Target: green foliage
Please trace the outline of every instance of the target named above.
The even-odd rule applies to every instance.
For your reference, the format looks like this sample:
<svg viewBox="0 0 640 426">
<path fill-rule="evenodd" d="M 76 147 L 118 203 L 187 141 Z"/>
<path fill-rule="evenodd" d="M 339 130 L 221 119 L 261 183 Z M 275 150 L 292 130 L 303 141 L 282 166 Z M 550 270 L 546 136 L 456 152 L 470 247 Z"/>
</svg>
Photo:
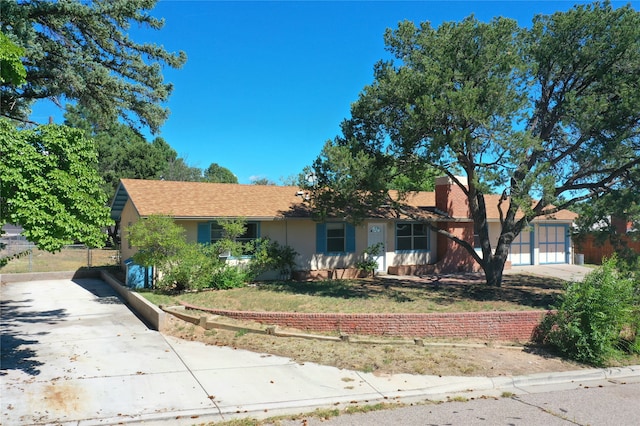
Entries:
<svg viewBox="0 0 640 426">
<path fill-rule="evenodd" d="M 574 238 L 578 240 L 591 236 L 595 238 L 596 243 L 603 244 L 607 241 L 612 245 L 619 260 L 618 267 L 640 270 L 640 253 L 629 248 L 623 235 L 632 239 L 640 239 L 640 232 L 630 232 L 625 234 L 625 230 L 617 230 L 611 220 L 615 218 L 632 223 L 632 229 L 640 230 L 640 190 L 640 165 L 627 172 L 627 179 L 609 193 L 598 196 L 586 202 L 576 204 L 574 211 L 580 215 L 576 221 L 577 227 L 574 231 Z"/>
<path fill-rule="evenodd" d="M 330 141 L 326 142 L 320 155 L 315 161 L 312 167 L 306 167 L 300 178 L 300 184 L 311 193 L 310 202 L 318 219 L 322 220 L 330 216 L 336 217 L 345 216 L 350 218 L 353 223 L 359 223 L 368 215 L 372 208 L 389 202 L 387 183 L 389 182 L 389 157 L 381 153 L 371 153 L 352 139 L 338 139 L 334 142 Z"/>
<path fill-rule="evenodd" d="M 219 261 L 216 256 L 212 256 L 211 250 L 195 243 L 187 243 L 184 229 L 175 223 L 172 218 L 165 216 L 153 215 L 137 221 L 128 228 L 128 235 L 130 244 L 139 250 L 133 257 L 135 262 L 143 266 L 154 267 L 154 287 L 161 292 L 180 292 L 186 290 L 199 290 L 210 286 L 213 273 Z"/>
<path fill-rule="evenodd" d="M 127 228 L 128 240 L 131 246 L 136 247 L 139 251 L 132 257 L 137 264 L 148 267 L 154 266 L 160 268 L 171 258 L 176 256 L 183 248 L 186 244 L 185 231 L 182 227 L 176 224 L 169 216 L 153 215 L 149 216 L 149 217 L 139 220 Z"/>
<path fill-rule="evenodd" d="M 252 178 L 251 184 L 256 185 L 274 186 L 277 184 L 267 178 L 254 178 L 253 180 Z"/>
<path fill-rule="evenodd" d="M 115 190 L 121 178 L 152 179 L 158 179 L 168 166 L 169 162 L 177 156 L 176 152 L 161 138 L 156 138 L 152 143 L 148 143 L 140 133 L 121 123 L 108 123 L 99 128 L 94 128 L 90 133 L 96 142 L 96 146 L 99 154 L 98 169 L 106 182 Z M 72 113 L 68 111 L 65 115 L 66 122 L 76 125 L 82 123 L 82 118 L 70 121 Z"/>
<path fill-rule="evenodd" d="M 456 174 L 467 178 L 468 184 L 453 180 L 466 194 L 483 253 L 477 255 L 473 246 L 442 229 L 433 229 L 462 245 L 483 268 L 489 284 L 499 285 L 511 242 L 534 218 L 549 215 L 585 199 L 609 193 L 617 188 L 634 188 L 630 174 L 640 166 L 640 108 L 640 92 L 637 88 L 637 77 L 640 73 L 640 14 L 630 6 L 615 9 L 607 2 L 576 6 L 567 11 L 535 17 L 530 28 L 520 27 L 512 19 L 496 18 L 486 23 L 470 17 L 458 22 L 446 22 L 435 28 L 425 21 L 419 25 L 406 21 L 385 32 L 385 45 L 394 60 L 376 63 L 373 83 L 366 86 L 351 107 L 351 117 L 342 123 L 342 135 L 327 143 L 313 165 L 305 170 L 303 182 L 311 196 L 310 204 L 320 216 L 346 216 L 356 223 L 382 205 L 405 209 L 404 200 L 390 200 L 385 191 L 396 175 L 409 177 L 396 180 L 400 189 L 420 189 L 420 174 L 428 169 L 453 178 Z M 496 247 L 489 235 L 485 194 L 500 191 L 504 196 L 501 200 L 502 226 Z"/>
<path fill-rule="evenodd" d="M 164 139 L 157 137 L 149 142 L 137 131 L 126 125 L 119 122 L 114 122 L 100 115 L 90 114 L 87 110 L 77 106 L 67 106 L 65 121 L 66 125 L 84 130 L 87 136 L 94 139 L 98 153 L 98 171 L 105 182 L 104 188 L 110 199 L 112 198 L 121 178 L 180 180 L 197 181 L 201 180 L 201 169 L 188 166 L 183 159 L 178 157 L 177 153 Z"/>
<path fill-rule="evenodd" d="M 236 219 L 220 220 L 217 222 L 223 229 L 222 239 L 214 243 L 213 246 L 219 255 L 226 257 L 239 257 L 247 254 L 245 246 L 243 243 L 236 240 L 246 232 L 246 221 L 240 217 Z"/>
<path fill-rule="evenodd" d="M 291 276 L 297 265 L 296 258 L 299 253 L 294 250 L 291 246 L 285 245 L 281 245 L 276 242 L 272 242 L 268 253 L 271 260 L 270 267 L 275 270 L 279 271 L 281 278 L 287 279 L 291 279 Z"/>
<path fill-rule="evenodd" d="M 91 247 L 103 247 L 107 236 L 102 229 L 112 223 L 106 203 L 106 196 L 101 188 L 102 181 L 96 171 L 96 151 L 92 141 L 86 139 L 81 131 L 64 126 L 52 125 L 41 126 L 27 130 L 18 130 L 5 120 L 0 120 L 0 157 L 2 164 L 0 171 L 0 224 L 9 223 L 20 225 L 24 228 L 23 236 L 45 251 L 58 251 L 65 245 L 79 242 Z"/>
<path fill-rule="evenodd" d="M 215 280 L 214 272 L 218 263 L 216 259 L 211 257 L 199 244 L 192 243 L 190 244 L 184 244 L 175 255 L 171 257 L 169 262 L 166 263 L 162 274 L 155 285 L 156 289 L 165 292 L 181 292 L 185 290 L 201 290 L 210 287 Z"/>
<path fill-rule="evenodd" d="M 213 274 L 210 287 L 217 289 L 227 289 L 241 287 L 245 285 L 249 278 L 246 269 L 240 265 L 232 265 L 222 264 L 221 267 L 217 268 Z"/>
<path fill-rule="evenodd" d="M 204 170 L 204 180 L 208 182 L 227 183 L 238 183 L 237 177 L 228 169 L 219 165 L 216 163 L 212 163 L 208 168 Z"/>
<path fill-rule="evenodd" d="M 376 258 L 380 253 L 384 246 L 382 243 L 377 243 L 368 247 L 363 251 L 361 260 L 356 263 L 356 267 L 370 275 L 374 274 L 378 266 Z"/>
<path fill-rule="evenodd" d="M 4 34 L 0 32 L 0 84 L 6 83 L 15 86 L 20 86 L 26 82 L 26 70 L 20 59 L 24 54 L 24 49 L 14 44 Z"/>
<path fill-rule="evenodd" d="M 632 280 L 621 276 L 617 270 L 617 261 L 615 257 L 605 261 L 601 267 L 588 274 L 582 282 L 570 283 L 561 299 L 556 313 L 547 315 L 540 327 L 538 340 L 552 346 L 565 356 L 578 361 L 594 365 L 604 365 L 609 358 L 619 351 L 636 352 L 640 349 L 640 295 Z"/>
<path fill-rule="evenodd" d="M 184 158 L 179 157 L 170 159 L 161 176 L 163 180 L 179 181 L 198 182 L 202 180 L 202 171 L 200 168 L 189 165 Z"/>
<path fill-rule="evenodd" d="M 155 6 L 156 0 L 130 0 L 122 1 L 100 0 L 89 2 L 79 0 L 57 1 L 28 1 L 0 0 L 2 14 L 1 31 L 25 51 L 22 60 L 27 71 L 24 86 L 2 83 L 0 89 L 1 114 L 19 120 L 25 120 L 29 112 L 29 104 L 35 100 L 44 99 L 73 101 L 90 111 L 108 117 L 112 123 L 118 116 L 131 124 L 134 120 L 132 116 L 136 116 L 140 123 L 156 132 L 167 117 L 169 111 L 162 106 L 172 92 L 172 85 L 163 81 L 161 72 L 163 64 L 177 69 L 187 60 L 184 52 L 168 53 L 163 47 L 145 43 L 137 43 L 129 38 L 129 30 L 132 25 L 158 30 L 162 28 L 164 22 L 148 13 Z"/>
<path fill-rule="evenodd" d="M 252 254 L 248 267 L 251 275 L 254 278 L 265 272 L 272 271 L 278 271 L 282 279 L 289 279 L 296 266 L 296 257 L 298 254 L 292 247 L 280 244 L 267 238 L 263 238 L 246 243 L 246 251 Z"/>
<path fill-rule="evenodd" d="M 290 275 L 295 265 L 295 257 L 297 253 L 287 246 L 282 246 L 268 239 L 259 239 L 245 243 L 236 240 L 246 232 L 246 222 L 242 219 L 226 220 L 218 222 L 223 226 L 223 238 L 210 246 L 186 242 L 184 229 L 175 223 L 171 217 L 152 215 L 133 224 L 128 229 L 129 242 L 139 250 L 133 257 L 135 262 L 143 266 L 153 266 L 155 271 L 154 282 L 155 289 L 162 292 L 181 292 L 187 290 L 200 290 L 205 288 L 224 289 L 240 287 L 260 274 L 274 269 Z"/>
</svg>

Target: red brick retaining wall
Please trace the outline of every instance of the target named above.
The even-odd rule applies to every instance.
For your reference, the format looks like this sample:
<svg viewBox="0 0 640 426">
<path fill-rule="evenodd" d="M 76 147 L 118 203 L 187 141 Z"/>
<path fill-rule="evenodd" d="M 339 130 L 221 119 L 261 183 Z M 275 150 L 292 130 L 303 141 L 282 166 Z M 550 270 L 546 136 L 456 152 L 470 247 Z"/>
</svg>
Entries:
<svg viewBox="0 0 640 426">
<path fill-rule="evenodd" d="M 182 303 L 186 308 L 199 310 L 236 319 L 253 321 L 265 324 L 308 330 L 328 332 L 335 331 L 350 334 L 398 336 L 421 338 L 474 338 L 486 340 L 514 341 L 525 342 L 530 340 L 535 329 L 545 314 L 545 311 L 478 312 L 450 313 L 356 314 L 328 313 L 264 312 L 217 310 L 197 307 L 186 303 Z"/>
</svg>

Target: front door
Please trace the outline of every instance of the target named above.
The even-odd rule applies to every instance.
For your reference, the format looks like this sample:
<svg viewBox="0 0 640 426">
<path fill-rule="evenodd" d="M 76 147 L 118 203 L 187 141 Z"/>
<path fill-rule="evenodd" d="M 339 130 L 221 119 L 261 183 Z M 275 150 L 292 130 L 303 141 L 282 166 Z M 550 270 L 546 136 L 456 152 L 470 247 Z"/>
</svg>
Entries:
<svg viewBox="0 0 640 426">
<path fill-rule="evenodd" d="M 386 253 L 385 225 L 382 223 L 370 223 L 368 226 L 368 247 L 380 243 L 382 247 L 378 254 L 375 258 L 377 265 L 376 272 L 386 272 L 386 260 L 385 251 Z"/>
</svg>

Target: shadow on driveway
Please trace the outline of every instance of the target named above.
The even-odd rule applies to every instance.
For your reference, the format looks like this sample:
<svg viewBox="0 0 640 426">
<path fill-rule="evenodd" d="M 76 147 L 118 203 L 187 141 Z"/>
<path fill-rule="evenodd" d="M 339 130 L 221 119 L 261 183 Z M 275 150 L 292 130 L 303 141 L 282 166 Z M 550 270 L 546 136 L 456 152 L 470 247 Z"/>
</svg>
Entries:
<svg viewBox="0 0 640 426">
<path fill-rule="evenodd" d="M 20 331 L 20 325 L 28 323 L 33 324 L 43 323 L 53 325 L 62 321 L 68 316 L 65 309 L 44 310 L 42 311 L 32 310 L 32 298 L 22 300 L 2 300 L 0 304 L 1 316 L 0 326 L 1 334 L 0 338 L 1 358 L 0 376 L 6 375 L 8 370 L 19 370 L 31 376 L 36 376 L 40 374 L 40 367 L 43 363 L 35 359 L 36 353 L 34 346 L 40 343 L 36 338 L 49 333 L 44 331 L 25 336 Z"/>
</svg>

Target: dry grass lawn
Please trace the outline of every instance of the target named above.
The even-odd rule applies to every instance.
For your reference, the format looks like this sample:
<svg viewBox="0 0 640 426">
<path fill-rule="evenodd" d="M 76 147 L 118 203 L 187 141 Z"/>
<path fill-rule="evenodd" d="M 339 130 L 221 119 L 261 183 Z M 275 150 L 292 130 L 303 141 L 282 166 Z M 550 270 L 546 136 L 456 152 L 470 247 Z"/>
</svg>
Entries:
<svg viewBox="0 0 640 426">
<path fill-rule="evenodd" d="M 479 275 L 451 275 L 453 276 L 397 278 L 383 277 L 367 280 L 291 283 L 266 283 L 240 289 L 186 294 L 171 296 L 144 294 L 155 303 L 169 305 L 184 301 L 198 306 L 240 310 L 318 312 L 450 312 L 496 310 L 549 309 L 564 287 L 563 281 L 526 275 L 507 275 L 502 288 L 487 288 Z M 584 366 L 562 360 L 538 348 L 515 345 L 509 342 L 451 341 L 427 341 L 424 346 L 397 344 L 397 340 L 376 338 L 374 344 L 332 342 L 273 336 L 215 329 L 207 330 L 171 316 L 168 333 L 180 338 L 287 357 L 301 363 L 310 362 L 384 375 L 398 373 L 465 376 L 507 376 L 580 369 Z M 246 328 L 265 326 L 246 323 Z"/>
<path fill-rule="evenodd" d="M 118 252 L 112 249 L 90 249 L 80 247 L 69 247 L 63 248 L 59 253 L 51 253 L 35 248 L 31 253 L 10 261 L 0 271 L 0 273 L 16 273 L 39 272 L 66 271 L 74 271 L 80 268 L 87 267 L 93 267 L 112 266 L 118 264 L 117 258 Z"/>
<path fill-rule="evenodd" d="M 322 281 L 318 282 L 266 282 L 235 289 L 220 291 L 208 291 L 175 295 L 145 294 L 154 304 L 175 305 L 182 301 L 198 306 L 220 309 L 237 310 L 290 312 L 327 312 L 360 313 L 380 312 L 391 313 L 413 313 L 526 310 L 551 308 L 557 297 L 564 290 L 563 280 L 526 275 L 506 275 L 501 288 L 487 287 L 480 274 L 460 275 L 417 277 L 378 277 L 371 279 Z"/>
</svg>

